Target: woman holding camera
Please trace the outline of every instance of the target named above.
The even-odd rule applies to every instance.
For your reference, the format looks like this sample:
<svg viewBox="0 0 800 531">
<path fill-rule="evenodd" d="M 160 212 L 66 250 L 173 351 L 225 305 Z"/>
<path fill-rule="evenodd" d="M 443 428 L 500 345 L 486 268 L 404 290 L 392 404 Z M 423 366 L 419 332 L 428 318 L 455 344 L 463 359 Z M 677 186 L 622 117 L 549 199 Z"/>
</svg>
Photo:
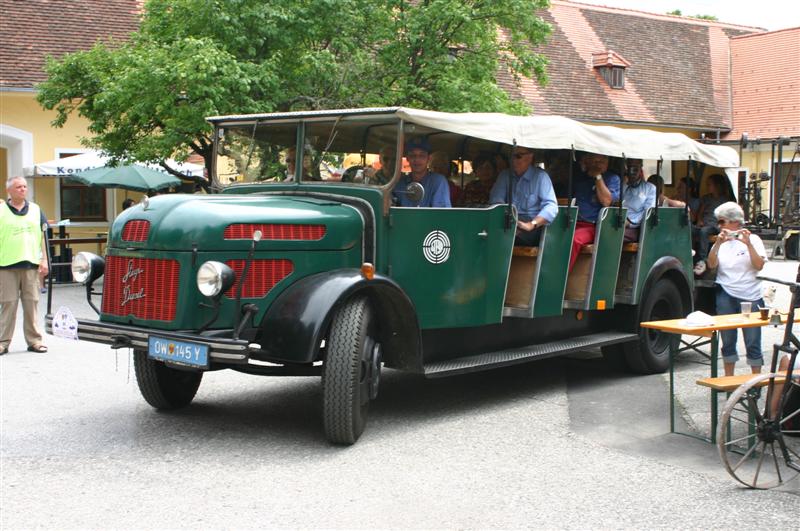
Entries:
<svg viewBox="0 0 800 531">
<path fill-rule="evenodd" d="M 762 270 L 768 258 L 762 240 L 748 230 L 743 228 L 744 212 L 736 202 L 726 202 L 717 207 L 714 212 L 720 231 L 715 242 L 708 254 L 708 265 L 712 268 L 717 268 L 716 284 L 718 284 L 716 296 L 716 306 L 717 314 L 731 314 L 740 312 L 741 303 L 751 303 L 751 310 L 757 312 L 763 305 L 761 281 L 757 279 L 758 272 Z M 760 373 L 763 362 L 763 356 L 761 350 L 761 327 L 742 328 L 746 349 L 747 362 L 753 373 Z M 736 351 L 737 329 L 720 331 L 725 375 L 733 375 L 735 363 L 739 358 Z"/>
</svg>

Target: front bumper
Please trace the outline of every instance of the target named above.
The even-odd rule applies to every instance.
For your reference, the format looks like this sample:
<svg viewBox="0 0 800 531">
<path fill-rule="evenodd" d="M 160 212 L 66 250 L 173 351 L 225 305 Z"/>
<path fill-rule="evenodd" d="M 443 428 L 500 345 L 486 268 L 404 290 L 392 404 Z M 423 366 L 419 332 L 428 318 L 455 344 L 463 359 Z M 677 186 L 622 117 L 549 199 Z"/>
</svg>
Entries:
<svg viewBox="0 0 800 531">
<path fill-rule="evenodd" d="M 89 320 L 82 320 L 78 319 L 78 339 L 93 342 L 111 345 L 116 348 L 132 348 L 147 351 L 150 331 L 139 327 Z M 260 347 L 241 339 L 237 340 L 209 335 L 186 332 L 175 332 L 158 330 L 156 335 L 168 339 L 198 343 L 207 345 L 209 350 L 209 358 L 218 362 L 233 363 L 247 363 L 252 352 L 258 351 Z M 53 334 L 52 328 L 53 314 L 48 314 L 45 318 L 46 333 Z"/>
</svg>

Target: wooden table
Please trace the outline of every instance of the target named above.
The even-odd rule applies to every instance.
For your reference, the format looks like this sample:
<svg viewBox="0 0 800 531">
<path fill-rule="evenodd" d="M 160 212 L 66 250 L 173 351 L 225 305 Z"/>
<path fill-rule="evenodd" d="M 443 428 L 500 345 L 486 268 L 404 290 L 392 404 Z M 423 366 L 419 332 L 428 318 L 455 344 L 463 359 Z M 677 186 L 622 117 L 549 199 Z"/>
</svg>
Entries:
<svg viewBox="0 0 800 531">
<path fill-rule="evenodd" d="M 670 358 L 669 363 L 670 383 L 669 387 L 670 399 L 670 432 L 682 434 L 716 444 L 716 436 L 718 416 L 718 393 L 722 391 L 711 388 L 711 429 L 710 438 L 688 433 L 676 432 L 675 427 L 674 382 L 674 358 L 680 351 L 680 335 L 687 335 L 710 338 L 710 375 L 713 379 L 718 376 L 719 338 L 719 331 L 745 328 L 762 327 L 769 324 L 769 319 L 761 319 L 758 311 L 748 314 L 734 314 L 711 316 L 713 321 L 711 325 L 705 326 L 687 326 L 685 318 L 640 323 L 641 327 L 657 330 L 671 334 L 670 341 Z M 785 325 L 788 314 L 781 314 L 781 323 Z M 692 343 L 695 347 L 699 345 Z"/>
</svg>

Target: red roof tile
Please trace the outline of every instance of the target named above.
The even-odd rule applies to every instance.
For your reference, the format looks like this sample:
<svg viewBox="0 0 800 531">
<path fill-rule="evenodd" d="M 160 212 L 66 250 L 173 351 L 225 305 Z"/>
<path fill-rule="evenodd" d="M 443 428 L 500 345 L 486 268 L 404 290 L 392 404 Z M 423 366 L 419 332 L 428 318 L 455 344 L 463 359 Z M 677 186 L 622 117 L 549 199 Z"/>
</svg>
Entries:
<svg viewBox="0 0 800 531">
<path fill-rule="evenodd" d="M 29 89 L 46 78 L 43 68 L 47 56 L 58 57 L 66 53 L 89 48 L 99 40 L 107 40 L 112 37 L 118 41 L 127 39 L 138 27 L 143 0 L 32 0 L 17 1 L 0 0 L 0 33 L 4 42 L 0 48 L 0 87 Z"/>
<path fill-rule="evenodd" d="M 733 120 L 734 129 L 725 137 L 738 140 L 745 131 L 750 138 L 776 138 L 780 136 L 800 136 L 800 28 L 788 29 L 731 39 L 731 48 L 733 80 L 732 88 L 734 109 Z"/>
<path fill-rule="evenodd" d="M 760 30 L 755 28 L 667 15 L 554 0 L 550 8 L 539 14 L 551 24 L 553 31 L 549 41 L 536 49 L 549 59 L 548 71 L 549 83 L 543 87 L 529 81 L 516 88 L 509 75 L 501 71 L 497 80 L 514 96 L 526 99 L 538 114 L 560 114 L 585 121 L 645 123 L 724 131 L 731 127 L 730 79 L 727 48 L 730 37 Z M 625 70 L 625 87 L 612 90 L 593 67 L 593 53 L 613 51 L 631 64 Z"/>
</svg>

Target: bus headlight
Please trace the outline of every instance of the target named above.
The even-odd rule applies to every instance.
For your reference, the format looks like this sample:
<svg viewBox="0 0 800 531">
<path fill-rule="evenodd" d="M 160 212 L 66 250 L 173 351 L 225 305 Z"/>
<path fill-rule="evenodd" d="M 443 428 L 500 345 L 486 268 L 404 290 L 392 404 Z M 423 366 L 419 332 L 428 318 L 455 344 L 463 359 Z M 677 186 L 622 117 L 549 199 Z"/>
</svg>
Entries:
<svg viewBox="0 0 800 531">
<path fill-rule="evenodd" d="M 228 290 L 233 284 L 236 276 L 230 267 L 223 263 L 215 261 L 209 261 L 202 264 L 199 269 L 197 275 L 197 286 L 199 291 L 205 296 L 210 297 L 214 297 Z"/>
<path fill-rule="evenodd" d="M 82 284 L 89 285 L 104 274 L 104 268 L 105 264 L 103 258 L 90 252 L 79 252 L 73 259 L 71 263 L 71 269 L 74 280 Z"/>
</svg>

